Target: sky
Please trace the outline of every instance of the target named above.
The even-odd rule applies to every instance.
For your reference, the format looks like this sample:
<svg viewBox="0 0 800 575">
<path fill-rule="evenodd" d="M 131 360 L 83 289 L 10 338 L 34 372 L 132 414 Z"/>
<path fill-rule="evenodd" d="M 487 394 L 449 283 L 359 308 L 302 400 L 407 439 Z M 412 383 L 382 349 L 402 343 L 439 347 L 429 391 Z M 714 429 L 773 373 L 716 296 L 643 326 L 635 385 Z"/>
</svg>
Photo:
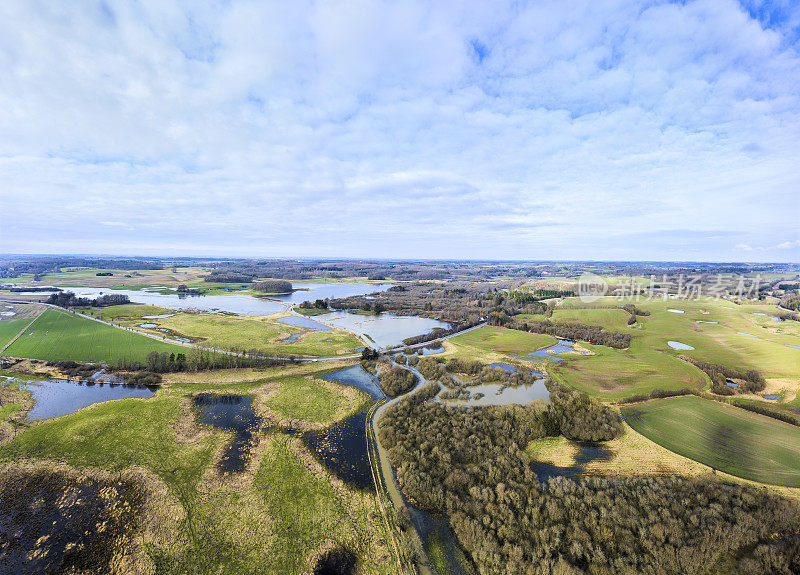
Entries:
<svg viewBox="0 0 800 575">
<path fill-rule="evenodd" d="M 614 0 L 513 2 L 324 1 L 120 2 L 2 0 L 0 4 L 0 253 L 52 253 L 282 257 L 747 261 L 800 262 L 800 1 L 702 0 L 677 3 Z"/>
</svg>

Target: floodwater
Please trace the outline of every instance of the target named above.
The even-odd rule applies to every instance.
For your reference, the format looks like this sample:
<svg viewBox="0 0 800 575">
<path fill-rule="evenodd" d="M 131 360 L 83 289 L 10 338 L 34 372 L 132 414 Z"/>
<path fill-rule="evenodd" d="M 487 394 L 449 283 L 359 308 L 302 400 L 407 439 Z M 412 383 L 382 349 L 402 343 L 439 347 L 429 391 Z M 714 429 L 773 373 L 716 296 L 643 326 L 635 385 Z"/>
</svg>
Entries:
<svg viewBox="0 0 800 575">
<path fill-rule="evenodd" d="M 708 324 L 718 324 L 718 322 L 716 321 L 709 321 L 699 320 L 695 320 L 695 323 Z"/>
<path fill-rule="evenodd" d="M 197 421 L 202 424 L 211 426 L 217 429 L 233 432 L 234 438 L 224 451 L 219 465 L 222 471 L 227 473 L 243 471 L 250 457 L 250 449 L 254 433 L 261 428 L 262 419 L 252 408 L 253 397 L 248 395 L 219 395 L 208 393 L 201 393 L 194 397 L 194 406 L 197 411 Z"/>
<path fill-rule="evenodd" d="M 554 357 L 555 354 L 568 353 L 576 352 L 574 346 L 576 343 L 575 341 L 559 339 L 557 343 L 552 346 L 529 353 L 524 356 L 511 356 L 521 359 L 530 360 L 533 358 L 549 359 L 555 362 L 562 361 L 564 358 Z"/>
<path fill-rule="evenodd" d="M 796 349 L 800 349 L 800 346 L 789 344 L 785 344 L 787 348 L 788 347 Z"/>
<path fill-rule="evenodd" d="M 287 317 L 278 318 L 277 321 L 288 325 L 309 329 L 316 331 L 331 331 L 331 328 L 323 324 L 305 317 L 295 316 L 285 316 Z"/>
<path fill-rule="evenodd" d="M 36 403 L 25 419 L 33 421 L 65 415 L 94 404 L 117 399 L 136 398 L 148 398 L 153 396 L 158 387 L 133 384 L 125 384 L 86 382 L 63 380 L 42 380 L 33 382 L 20 383 L 19 388 L 31 392 Z"/>
<path fill-rule="evenodd" d="M 449 329 L 451 325 L 447 322 L 416 316 L 398 316 L 390 314 L 370 315 L 353 314 L 342 311 L 328 313 L 324 316 L 326 323 L 355 333 L 365 337 L 377 347 L 382 349 L 396 345 L 402 345 L 404 339 L 414 336 L 429 333 L 435 328 Z"/>
<path fill-rule="evenodd" d="M 457 399 L 451 400 L 442 399 L 437 395 L 436 399 L 442 403 L 467 407 L 476 406 L 505 405 L 515 404 L 524 405 L 533 401 L 540 401 L 545 402 L 549 401 L 549 393 L 545 386 L 545 379 L 539 379 L 532 384 L 513 387 L 506 387 L 502 384 L 490 383 L 471 386 L 467 389 L 472 393 L 470 399 L 466 400 Z M 476 394 L 483 394 L 481 398 L 476 398 Z"/>
<path fill-rule="evenodd" d="M 761 396 L 764 397 L 762 398 L 769 400 L 778 400 L 782 397 L 778 394 L 765 394 Z"/>
<path fill-rule="evenodd" d="M 317 299 L 334 299 L 383 292 L 396 285 L 392 283 L 372 284 L 363 284 L 355 283 L 351 284 L 335 283 L 315 283 L 291 282 L 295 291 L 289 294 L 275 295 L 270 295 L 269 298 L 288 304 L 298 304 L 304 301 L 313 301 Z"/>
<path fill-rule="evenodd" d="M 304 443 L 316 456 L 325 467 L 345 482 L 362 490 L 374 491 L 375 487 L 368 455 L 368 450 L 366 430 L 368 413 L 373 402 L 364 405 L 359 411 L 343 420 L 327 428 L 307 432 L 303 437 Z"/>
<path fill-rule="evenodd" d="M 177 341 L 184 343 L 191 343 L 192 340 L 189 338 L 181 337 L 176 335 L 169 329 L 160 327 L 159 324 L 151 323 L 139 323 L 137 327 L 145 328 L 161 332 L 167 335 L 170 340 Z"/>
<path fill-rule="evenodd" d="M 758 336 L 743 332 L 737 332 L 737 334 L 742 335 L 749 337 L 757 338 Z"/>
<path fill-rule="evenodd" d="M 366 393 L 373 399 L 381 399 L 386 397 L 376 378 L 367 372 L 360 364 L 321 376 L 321 379 L 352 386 Z"/>
<path fill-rule="evenodd" d="M 677 341 L 671 341 L 671 340 L 667 342 L 670 347 L 674 349 L 681 350 L 695 350 L 695 348 L 687 344 L 682 343 Z"/>
<path fill-rule="evenodd" d="M 667 308 L 666 312 L 667 311 L 673 313 L 677 313 L 681 314 L 686 313 L 682 310 L 679 310 L 671 308 Z"/>
</svg>

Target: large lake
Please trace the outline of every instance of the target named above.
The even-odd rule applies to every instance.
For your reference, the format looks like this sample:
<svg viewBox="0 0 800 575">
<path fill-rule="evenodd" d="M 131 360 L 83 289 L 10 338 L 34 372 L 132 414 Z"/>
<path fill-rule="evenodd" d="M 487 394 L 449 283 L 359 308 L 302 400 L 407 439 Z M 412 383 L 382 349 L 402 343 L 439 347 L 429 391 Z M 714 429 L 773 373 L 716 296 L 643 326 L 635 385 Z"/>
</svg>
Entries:
<svg viewBox="0 0 800 575">
<path fill-rule="evenodd" d="M 188 295 L 175 293 L 165 294 L 152 290 L 122 290 L 106 288 L 82 287 L 67 287 L 64 291 L 72 291 L 79 297 L 95 298 L 105 294 L 127 295 L 132 302 L 140 303 L 177 310 L 193 310 L 213 312 L 223 312 L 246 316 L 268 315 L 285 311 L 288 305 L 308 300 L 345 297 L 356 295 L 363 295 L 387 290 L 395 284 L 373 284 L 293 283 L 293 287 L 304 290 L 281 296 L 257 297 L 243 294 L 221 295 Z"/>
</svg>

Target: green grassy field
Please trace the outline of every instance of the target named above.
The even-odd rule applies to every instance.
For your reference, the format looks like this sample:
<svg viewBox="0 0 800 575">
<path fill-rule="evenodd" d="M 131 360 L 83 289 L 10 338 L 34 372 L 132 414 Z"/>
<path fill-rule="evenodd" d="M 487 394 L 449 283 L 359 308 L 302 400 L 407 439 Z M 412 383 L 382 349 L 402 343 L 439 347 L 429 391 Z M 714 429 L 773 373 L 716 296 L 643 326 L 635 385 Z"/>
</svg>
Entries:
<svg viewBox="0 0 800 575">
<path fill-rule="evenodd" d="M 800 323 L 791 321 L 777 322 L 769 316 L 776 316 L 776 307 L 765 305 L 740 306 L 723 300 L 657 300 L 633 302 L 640 308 L 650 312 L 650 316 L 638 316 L 641 328 L 631 328 L 620 321 L 629 314 L 612 306 L 620 306 L 629 302 L 605 297 L 582 310 L 579 298 L 568 298 L 555 312 L 552 319 L 556 322 L 578 321 L 602 326 L 611 330 L 630 333 L 634 338 L 629 350 L 617 350 L 600 346 L 588 346 L 598 355 L 591 357 L 569 357 L 553 369 L 553 376 L 561 381 L 607 400 L 616 400 L 638 393 L 647 393 L 654 388 L 677 389 L 685 387 L 702 388 L 709 382 L 699 371 L 676 358 L 677 354 L 741 369 L 758 369 L 768 378 L 800 378 L 800 350 L 787 347 L 787 343 L 800 346 Z M 667 341 L 676 341 L 692 346 L 694 350 L 673 350 Z M 749 333 L 758 337 L 743 336 L 739 332 Z M 683 311 L 675 314 L 668 309 Z"/>
<path fill-rule="evenodd" d="M 99 308 L 90 307 L 86 308 L 76 308 L 77 312 L 95 317 L 133 327 L 142 321 L 142 317 L 147 316 L 172 314 L 177 313 L 173 310 L 161 307 L 142 304 L 125 304 Z"/>
<path fill-rule="evenodd" d="M 363 393 L 354 393 L 347 395 L 338 390 L 338 386 L 328 386 L 323 380 L 310 378 L 303 376 L 280 377 L 280 386 L 275 395 L 266 401 L 267 407 L 288 418 L 305 420 L 314 423 L 328 424 L 333 423 L 345 413 L 356 411 L 369 398 Z"/>
<path fill-rule="evenodd" d="M 315 331 L 299 328 L 272 320 L 264 320 L 215 314 L 197 314 L 181 313 L 168 318 L 157 319 L 152 321 L 175 332 L 197 340 L 204 345 L 225 349 L 256 349 L 279 355 L 320 356 L 332 356 L 353 353 L 357 349 L 363 347 L 363 343 L 355 336 L 343 330 Z M 302 334 L 293 342 L 285 341 L 292 334 Z"/>
<path fill-rule="evenodd" d="M 530 333 L 493 326 L 486 326 L 447 340 L 457 345 L 471 348 L 482 351 L 512 354 L 525 354 L 557 343 L 556 338 L 547 335 Z"/>
<path fill-rule="evenodd" d="M 187 348 L 162 342 L 110 326 L 63 311 L 47 308 L 26 330 L 19 338 L 4 351 L 2 355 L 56 361 L 114 362 L 120 358 L 144 361 L 148 353 L 153 351 L 172 353 L 186 353 Z"/>
<path fill-rule="evenodd" d="M 683 396 L 624 406 L 622 412 L 628 422 L 636 431 L 670 450 L 735 476 L 770 484 L 800 487 L 800 428 L 725 404 L 692 396 Z"/>
<path fill-rule="evenodd" d="M 7 319 L 0 321 L 0 350 L 18 333 L 28 324 L 32 321 L 29 317 L 24 319 Z"/>
</svg>

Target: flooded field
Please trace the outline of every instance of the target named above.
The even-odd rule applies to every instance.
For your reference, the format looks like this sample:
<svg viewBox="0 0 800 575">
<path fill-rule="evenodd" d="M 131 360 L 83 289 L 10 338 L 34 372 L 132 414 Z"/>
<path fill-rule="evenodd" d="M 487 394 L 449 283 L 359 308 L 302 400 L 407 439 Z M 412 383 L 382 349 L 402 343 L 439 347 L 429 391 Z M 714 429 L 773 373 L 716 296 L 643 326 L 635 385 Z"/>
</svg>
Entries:
<svg viewBox="0 0 800 575">
<path fill-rule="evenodd" d="M 66 415 L 93 404 L 119 399 L 134 398 L 148 398 L 153 396 L 159 386 L 148 386 L 135 384 L 70 381 L 66 380 L 41 380 L 20 383 L 19 388 L 32 393 L 35 404 L 27 416 L 27 421 L 33 421 Z"/>
<path fill-rule="evenodd" d="M 253 397 L 246 395 L 219 395 L 207 393 L 201 393 L 194 397 L 193 401 L 197 414 L 198 423 L 211 426 L 220 430 L 232 432 L 234 436 L 232 440 L 225 448 L 219 464 L 221 470 L 227 473 L 244 471 L 250 457 L 250 450 L 255 432 L 261 427 L 262 419 L 252 408 Z"/>
</svg>

